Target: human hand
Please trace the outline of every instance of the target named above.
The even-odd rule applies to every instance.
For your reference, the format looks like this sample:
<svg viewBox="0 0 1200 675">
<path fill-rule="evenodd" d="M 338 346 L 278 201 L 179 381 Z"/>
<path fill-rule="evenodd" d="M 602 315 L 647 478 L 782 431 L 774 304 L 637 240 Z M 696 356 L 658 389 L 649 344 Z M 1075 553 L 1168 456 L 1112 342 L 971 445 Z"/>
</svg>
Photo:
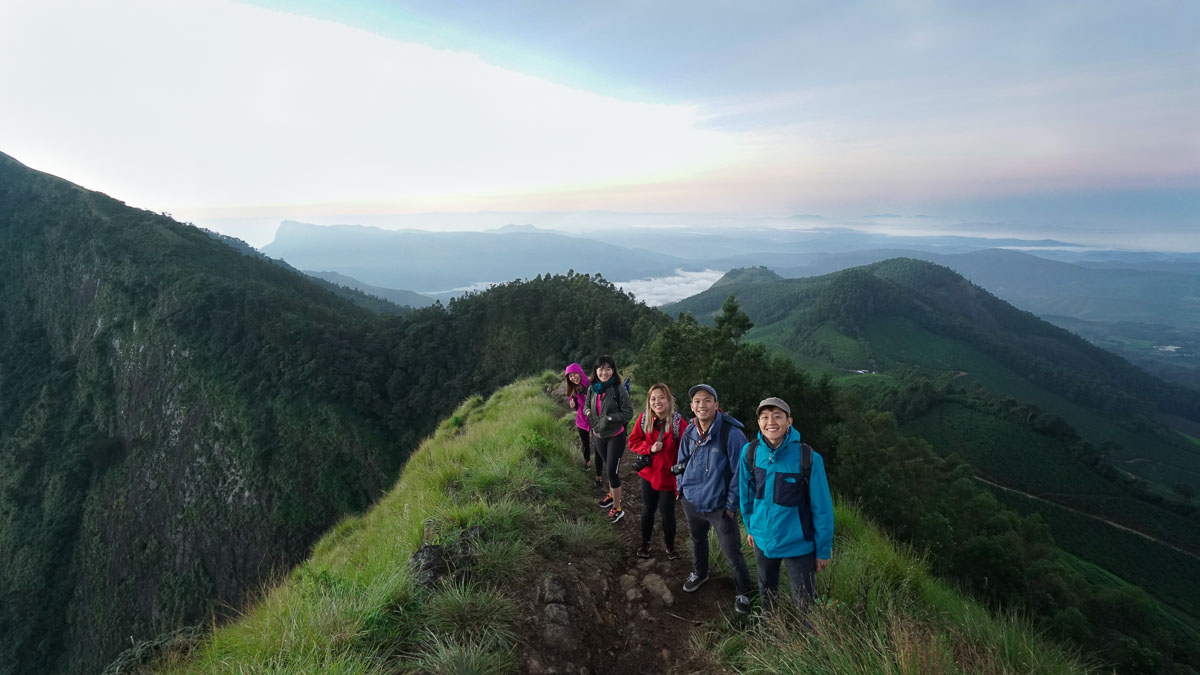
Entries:
<svg viewBox="0 0 1200 675">
<path fill-rule="evenodd" d="M 752 535 L 748 533 L 747 534 L 747 540 L 748 544 L 752 547 L 754 546 L 754 539 Z"/>
<path fill-rule="evenodd" d="M 661 441 L 656 441 L 651 448 L 651 453 L 656 453 L 662 450 L 663 445 Z"/>
<path fill-rule="evenodd" d="M 736 523 L 736 513 L 731 510 L 726 509 L 725 513 L 730 519 L 735 521 Z"/>
<path fill-rule="evenodd" d="M 825 569 L 827 568 L 830 563 L 830 559 L 823 559 L 817 558 L 815 564 L 815 572 L 819 574 Z"/>
<path fill-rule="evenodd" d="M 570 398 L 572 399 L 569 399 L 569 403 L 572 410 L 574 410 L 578 407 L 574 398 Z"/>
</svg>

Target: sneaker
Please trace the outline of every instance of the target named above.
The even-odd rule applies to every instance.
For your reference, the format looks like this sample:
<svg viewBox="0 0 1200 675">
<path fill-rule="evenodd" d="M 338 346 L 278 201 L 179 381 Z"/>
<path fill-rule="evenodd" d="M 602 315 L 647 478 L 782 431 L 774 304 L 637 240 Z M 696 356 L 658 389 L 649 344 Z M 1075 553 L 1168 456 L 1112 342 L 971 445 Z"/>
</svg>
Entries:
<svg viewBox="0 0 1200 675">
<path fill-rule="evenodd" d="M 601 478 L 596 476 L 594 484 L 595 489 L 599 490 L 603 489 L 603 482 Z"/>
<path fill-rule="evenodd" d="M 741 614 L 748 614 L 750 611 L 750 601 L 747 595 L 737 595 L 735 597 L 734 608 L 736 613 Z"/>
<path fill-rule="evenodd" d="M 636 550 L 636 556 L 640 558 L 650 558 L 651 554 L 649 544 L 644 543 Z"/>
<path fill-rule="evenodd" d="M 621 520 L 625 516 L 625 512 L 621 509 L 614 509 L 609 510 L 610 523 L 614 524 Z"/>
<path fill-rule="evenodd" d="M 694 572 L 692 572 L 685 581 L 682 587 L 685 592 L 693 592 L 700 588 L 708 579 L 708 574 L 702 577 Z"/>
<path fill-rule="evenodd" d="M 680 555 L 677 549 L 672 546 L 668 546 L 666 549 L 666 555 L 668 560 L 676 560 L 680 558 Z"/>
<path fill-rule="evenodd" d="M 605 495 L 598 503 L 601 508 L 610 507 L 613 505 L 613 498 L 611 493 Z"/>
</svg>

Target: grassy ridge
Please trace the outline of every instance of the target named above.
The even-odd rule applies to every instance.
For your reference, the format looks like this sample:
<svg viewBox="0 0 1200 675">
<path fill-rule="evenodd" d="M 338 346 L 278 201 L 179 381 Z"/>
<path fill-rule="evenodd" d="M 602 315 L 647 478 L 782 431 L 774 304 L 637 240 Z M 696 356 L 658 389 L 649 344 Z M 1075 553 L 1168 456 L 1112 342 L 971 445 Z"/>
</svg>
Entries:
<svg viewBox="0 0 1200 675">
<path fill-rule="evenodd" d="M 171 673 L 244 672 L 310 673 L 515 672 L 516 606 L 511 593 L 528 577 L 551 540 L 555 549 L 579 556 L 611 556 L 617 545 L 611 528 L 580 498 L 583 475 L 577 470 L 574 440 L 560 410 L 540 390 L 558 375 L 547 374 L 541 381 L 526 380 L 502 389 L 487 401 L 468 399 L 416 452 L 393 489 L 365 515 L 345 519 L 316 544 L 312 556 L 235 623 L 217 630 L 191 652 L 172 650 L 157 667 Z M 706 655 L 713 649 L 723 666 L 754 672 L 1080 672 L 1078 660 L 1034 636 L 1028 626 L 1011 618 L 997 619 L 934 579 L 920 560 L 891 543 L 851 508 L 840 505 L 835 566 L 827 576 L 829 596 L 840 602 L 833 610 L 816 612 L 814 631 L 798 632 L 792 618 L 734 623 L 717 617 L 696 633 L 691 646 Z M 450 579 L 426 588 L 418 584 L 408 560 L 426 542 L 463 552 L 465 563 L 451 572 Z M 714 574 L 723 572 L 714 556 Z"/>
<path fill-rule="evenodd" d="M 345 519 L 314 546 L 313 555 L 234 624 L 216 631 L 189 659 L 172 654 L 165 665 L 166 672 L 321 672 L 366 673 L 433 671 L 438 672 L 512 672 L 516 666 L 512 658 L 516 606 L 503 589 L 528 573 L 542 539 L 554 535 L 570 550 L 598 550 L 614 545 L 610 530 L 562 518 L 570 495 L 582 492 L 573 483 L 580 480 L 568 450 L 568 430 L 537 381 L 526 381 L 497 392 L 485 405 L 477 396 L 465 402 L 414 455 L 394 488 L 368 514 Z M 429 589 L 418 584 L 408 560 L 426 542 L 459 552 L 472 563 Z"/>
</svg>

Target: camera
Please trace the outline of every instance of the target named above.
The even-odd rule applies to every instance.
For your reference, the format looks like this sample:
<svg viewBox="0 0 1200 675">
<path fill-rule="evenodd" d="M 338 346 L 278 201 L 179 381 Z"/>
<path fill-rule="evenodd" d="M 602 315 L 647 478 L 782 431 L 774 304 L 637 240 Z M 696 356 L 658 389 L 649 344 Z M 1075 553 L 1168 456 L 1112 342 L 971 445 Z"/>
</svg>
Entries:
<svg viewBox="0 0 1200 675">
<path fill-rule="evenodd" d="M 632 467 L 635 473 L 639 472 L 644 469 L 650 467 L 653 459 L 651 455 L 639 455 L 632 465 Z"/>
<path fill-rule="evenodd" d="M 677 476 L 682 475 L 686 469 L 688 461 L 687 460 L 683 460 L 671 466 L 670 469 L 671 473 Z"/>
</svg>

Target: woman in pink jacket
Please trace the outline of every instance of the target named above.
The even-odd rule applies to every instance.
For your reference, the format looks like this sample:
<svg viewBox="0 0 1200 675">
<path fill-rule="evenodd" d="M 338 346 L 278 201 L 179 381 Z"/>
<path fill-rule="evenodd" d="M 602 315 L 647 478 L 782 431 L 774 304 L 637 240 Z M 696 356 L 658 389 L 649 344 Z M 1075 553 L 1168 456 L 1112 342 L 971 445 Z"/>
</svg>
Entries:
<svg viewBox="0 0 1200 675">
<path fill-rule="evenodd" d="M 591 446 L 589 434 L 590 427 L 586 415 L 585 405 L 587 389 L 589 385 L 589 380 L 582 367 L 577 363 L 572 363 L 565 370 L 564 376 L 566 383 L 567 398 L 571 407 L 576 413 L 576 425 L 580 440 L 585 470 L 591 467 Z M 598 488 L 602 486 L 599 466 L 597 464 L 595 481 Z"/>
<path fill-rule="evenodd" d="M 676 481 L 670 469 L 677 461 L 679 444 L 688 423 L 675 409 L 675 400 L 666 384 L 656 383 L 648 390 L 646 409 L 636 420 L 629 438 L 629 449 L 640 456 L 634 466 L 640 477 L 643 506 L 641 517 L 642 544 L 635 554 L 643 559 L 651 557 L 650 542 L 656 510 L 662 514 L 662 526 L 667 557 L 672 560 L 680 557 L 675 547 L 676 521 L 675 513 Z"/>
</svg>

